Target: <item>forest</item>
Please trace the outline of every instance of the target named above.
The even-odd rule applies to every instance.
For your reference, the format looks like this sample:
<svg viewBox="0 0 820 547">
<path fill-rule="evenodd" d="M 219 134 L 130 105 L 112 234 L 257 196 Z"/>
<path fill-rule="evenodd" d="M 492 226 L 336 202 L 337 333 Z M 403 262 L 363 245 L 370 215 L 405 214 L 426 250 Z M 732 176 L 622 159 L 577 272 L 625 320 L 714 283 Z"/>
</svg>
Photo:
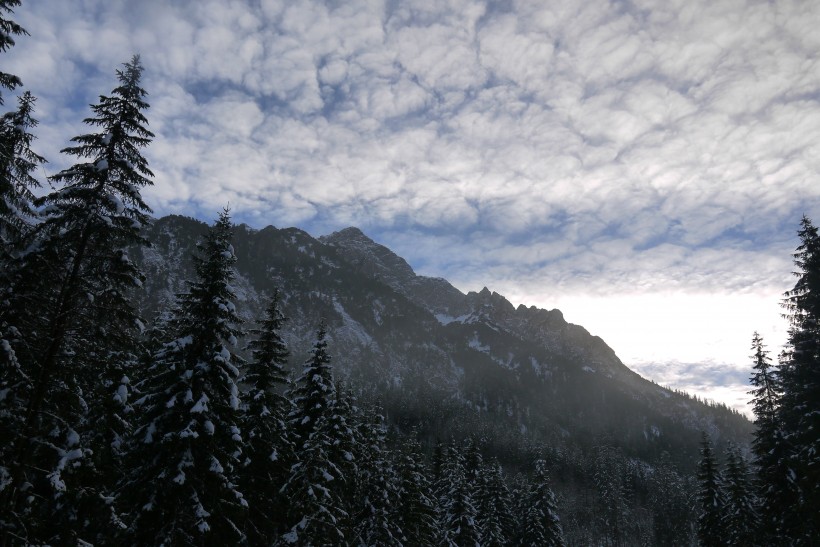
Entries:
<svg viewBox="0 0 820 547">
<path fill-rule="evenodd" d="M 354 389 L 335 378 L 325 324 L 317 323 L 312 348 L 303 356 L 293 356 L 281 333 L 287 320 L 281 306 L 284 295 L 274 290 L 263 314 L 247 329 L 236 311 L 234 230 L 227 208 L 198 242 L 194 274 L 174 302 L 147 321 L 137 311 L 140 290 L 150 281 L 132 256 L 146 246 L 152 211 L 140 194 L 154 179 L 143 151 L 155 137 L 148 127 L 146 90 L 141 86 L 143 68 L 137 55 L 116 71 L 116 87 L 90 107 L 89 133 L 76 136 L 62 152 L 76 163 L 48 178 L 49 192 L 35 176 L 46 160 L 35 151 L 35 97 L 26 90 L 0 122 L 0 543 L 4 545 L 592 545 L 813 545 L 819 540 L 820 430 L 820 235 L 807 216 L 802 219 L 795 256 L 796 283 L 783 300 L 790 327 L 788 344 L 774 366 L 761 337 L 754 335 L 751 378 L 755 425 L 751 448 L 729 445 L 721 466 L 711 440 L 704 432 L 696 478 L 661 454 L 651 466 L 603 442 L 580 454 L 540 444 L 510 457 L 499 457 L 488 435 L 464 435 L 433 439 L 418 432 L 411 416 L 384 417 L 385 399 Z M 20 0 L 0 0 L 0 51 L 7 51 L 27 31 L 10 19 Z M 7 92 L 23 87 L 19 77 L 0 72 L 0 85 Z M 290 375 L 288 363 L 294 357 L 304 364 Z"/>
</svg>

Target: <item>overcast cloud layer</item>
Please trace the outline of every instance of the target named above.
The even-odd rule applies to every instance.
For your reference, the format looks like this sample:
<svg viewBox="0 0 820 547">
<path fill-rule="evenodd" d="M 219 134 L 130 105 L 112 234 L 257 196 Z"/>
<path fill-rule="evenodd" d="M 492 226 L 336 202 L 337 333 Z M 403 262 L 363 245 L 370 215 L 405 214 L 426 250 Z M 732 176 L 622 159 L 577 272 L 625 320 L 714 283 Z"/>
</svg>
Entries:
<svg viewBox="0 0 820 547">
<path fill-rule="evenodd" d="M 236 220 L 254 225 L 299 226 L 317 235 L 355 224 L 402 255 L 421 273 L 445 277 L 465 291 L 488 286 L 518 303 L 562 308 L 567 318 L 602 336 L 628 364 L 661 382 L 695 390 L 734 404 L 742 394 L 751 331 L 761 330 L 776 355 L 784 330 L 776 303 L 789 284 L 794 233 L 803 212 L 813 217 L 820 207 L 820 64 L 820 7 L 813 2 L 697 1 L 397 1 L 25 0 L 15 18 L 32 34 L 3 57 L 4 70 L 17 74 L 38 98 L 39 151 L 49 157 L 51 173 L 66 161 L 56 154 L 81 127 L 89 103 L 113 87 L 113 70 L 137 51 L 142 57 L 151 108 L 147 116 L 157 137 L 147 154 L 157 185 L 144 196 L 158 214 L 182 213 L 210 220 L 229 202 Z"/>
</svg>

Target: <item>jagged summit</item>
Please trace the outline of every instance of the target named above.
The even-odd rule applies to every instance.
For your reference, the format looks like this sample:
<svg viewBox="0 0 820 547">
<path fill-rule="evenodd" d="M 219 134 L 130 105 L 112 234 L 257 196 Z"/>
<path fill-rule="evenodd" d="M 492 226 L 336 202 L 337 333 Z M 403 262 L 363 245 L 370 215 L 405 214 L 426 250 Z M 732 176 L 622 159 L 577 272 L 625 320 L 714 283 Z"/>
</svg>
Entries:
<svg viewBox="0 0 820 547">
<path fill-rule="evenodd" d="M 377 243 L 363 233 L 359 228 L 349 227 L 318 239 L 322 243 L 336 247 L 342 252 L 343 256 L 362 269 L 364 273 L 373 276 L 378 276 L 386 283 L 392 286 L 413 278 L 417 275 L 407 262 L 386 247 Z"/>
</svg>

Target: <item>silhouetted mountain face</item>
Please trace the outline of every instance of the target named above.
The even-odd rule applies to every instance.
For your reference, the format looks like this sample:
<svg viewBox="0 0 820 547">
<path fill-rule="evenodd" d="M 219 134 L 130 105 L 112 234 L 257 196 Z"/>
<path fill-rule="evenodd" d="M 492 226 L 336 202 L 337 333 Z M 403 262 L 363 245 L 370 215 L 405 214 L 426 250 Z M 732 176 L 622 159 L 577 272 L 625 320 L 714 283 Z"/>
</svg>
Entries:
<svg viewBox="0 0 820 547">
<path fill-rule="evenodd" d="M 485 288 L 465 295 L 443 279 L 418 276 L 404 259 L 367 237 L 358 228 L 348 228 L 317 239 L 296 228 L 253 230 L 244 225 L 236 227 L 234 239 L 238 276 L 234 285 L 238 298 L 237 307 L 250 326 L 260 316 L 273 289 L 278 288 L 284 293 L 284 311 L 289 318 L 286 335 L 295 369 L 304 361 L 320 319 L 327 321 L 331 352 L 338 379 L 381 400 L 391 421 L 401 428 L 418 427 L 432 439 L 481 433 L 502 452 L 533 443 L 572 448 L 614 443 L 630 455 L 651 460 L 666 452 L 684 467 L 695 463 L 700 430 L 707 430 L 715 440 L 745 443 L 752 426 L 746 419 L 724 408 L 711 406 L 653 384 L 627 368 L 603 340 L 564 320 L 561 311 L 521 306 L 516 308 L 502 296 Z M 203 222 L 172 215 L 155 221 L 147 234 L 153 246 L 138 253 L 148 278 L 139 304 L 148 321 L 186 289 L 185 280 L 192 279 L 195 244 L 208 228 Z"/>
</svg>

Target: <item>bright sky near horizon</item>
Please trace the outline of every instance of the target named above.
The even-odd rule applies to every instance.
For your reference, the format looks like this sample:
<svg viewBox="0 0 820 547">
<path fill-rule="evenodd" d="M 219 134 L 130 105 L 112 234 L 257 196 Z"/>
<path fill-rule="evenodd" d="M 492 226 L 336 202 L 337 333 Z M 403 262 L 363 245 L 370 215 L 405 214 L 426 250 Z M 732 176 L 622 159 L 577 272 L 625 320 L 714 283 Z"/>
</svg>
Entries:
<svg viewBox="0 0 820 547">
<path fill-rule="evenodd" d="M 82 132 L 89 104 L 114 87 L 114 71 L 135 52 L 143 57 L 151 129 L 158 135 L 146 154 L 157 178 L 145 197 L 157 214 L 179 213 L 210 220 L 229 202 L 236 220 L 254 225 L 298 226 L 317 236 L 354 224 L 407 259 L 419 273 L 447 278 L 463 291 L 489 287 L 516 303 L 561 309 L 567 319 L 602 337 L 629 366 L 658 382 L 745 409 L 751 334 L 760 330 L 775 359 L 787 330 L 778 305 L 783 292 L 793 284 L 791 258 L 801 215 L 820 218 L 820 3 L 801 1 L 653 0 L 616 1 L 330 0 L 24 0 L 13 18 L 29 31 L 0 61 L 37 97 L 37 151 L 48 158 L 47 175 L 66 164 L 57 151 Z"/>
</svg>

